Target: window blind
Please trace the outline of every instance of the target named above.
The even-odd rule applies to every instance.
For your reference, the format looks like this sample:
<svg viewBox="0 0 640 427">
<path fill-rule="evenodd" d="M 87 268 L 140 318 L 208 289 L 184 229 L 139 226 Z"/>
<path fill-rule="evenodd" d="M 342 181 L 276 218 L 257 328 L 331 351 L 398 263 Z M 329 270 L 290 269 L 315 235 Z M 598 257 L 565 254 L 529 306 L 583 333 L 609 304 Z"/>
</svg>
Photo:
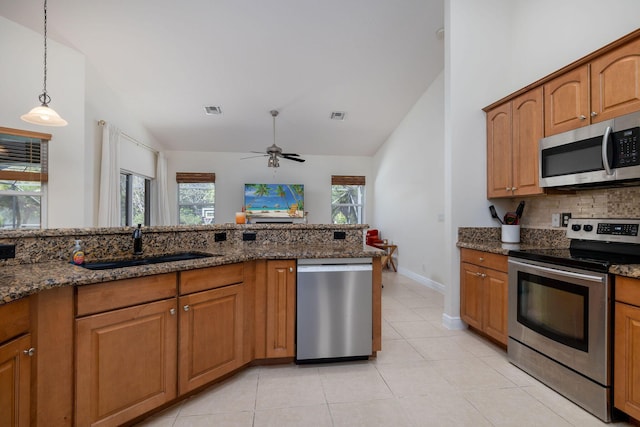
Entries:
<svg viewBox="0 0 640 427">
<path fill-rule="evenodd" d="M 44 183 L 48 181 L 48 143 L 52 135 L 0 127 L 0 180 L 19 181 L 28 181 Z"/>
<path fill-rule="evenodd" d="M 332 185 L 365 185 L 365 176 L 350 176 L 336 175 L 332 175 L 331 180 L 332 178 Z"/>
<path fill-rule="evenodd" d="M 180 172 L 176 172 L 176 183 L 215 183 L 215 173 L 198 173 Z"/>
</svg>

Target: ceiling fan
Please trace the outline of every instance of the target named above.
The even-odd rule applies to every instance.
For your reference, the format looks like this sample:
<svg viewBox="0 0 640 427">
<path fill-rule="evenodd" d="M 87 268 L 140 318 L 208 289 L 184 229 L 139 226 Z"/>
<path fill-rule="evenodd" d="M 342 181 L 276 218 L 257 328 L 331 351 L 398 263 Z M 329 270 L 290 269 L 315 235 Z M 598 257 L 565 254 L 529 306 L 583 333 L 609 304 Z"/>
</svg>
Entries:
<svg viewBox="0 0 640 427">
<path fill-rule="evenodd" d="M 266 148 L 266 153 L 251 151 L 254 153 L 259 153 L 263 156 L 252 156 L 255 157 L 268 157 L 268 167 L 272 167 L 276 168 L 279 167 L 279 158 L 281 158 L 298 162 L 305 162 L 305 159 L 302 159 L 299 154 L 293 153 L 286 153 L 282 152 L 282 148 L 276 145 L 275 140 L 275 120 L 279 113 L 277 110 L 271 110 L 270 113 L 273 119 L 273 144 Z M 243 159 L 249 158 L 253 158 L 251 157 L 247 157 Z"/>
</svg>

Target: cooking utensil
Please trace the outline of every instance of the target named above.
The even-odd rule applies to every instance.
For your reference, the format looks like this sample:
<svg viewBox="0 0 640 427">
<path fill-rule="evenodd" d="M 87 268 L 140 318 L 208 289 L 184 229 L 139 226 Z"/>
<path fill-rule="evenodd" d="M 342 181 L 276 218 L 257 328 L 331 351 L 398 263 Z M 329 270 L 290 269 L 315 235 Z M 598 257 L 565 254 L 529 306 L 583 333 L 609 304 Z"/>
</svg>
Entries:
<svg viewBox="0 0 640 427">
<path fill-rule="evenodd" d="M 518 206 L 516 210 L 516 214 L 518 218 L 518 221 L 522 216 L 522 214 L 525 206 L 525 202 L 523 201 L 521 201 Z"/>
<path fill-rule="evenodd" d="M 507 212 L 505 215 L 504 220 L 504 224 L 511 225 L 517 225 L 518 223 L 518 217 L 516 213 L 514 212 Z"/>
<path fill-rule="evenodd" d="M 500 218 L 497 213 L 495 208 L 494 205 L 490 205 L 489 208 L 492 218 L 497 219 L 501 224 L 505 224 L 504 223 Z"/>
</svg>

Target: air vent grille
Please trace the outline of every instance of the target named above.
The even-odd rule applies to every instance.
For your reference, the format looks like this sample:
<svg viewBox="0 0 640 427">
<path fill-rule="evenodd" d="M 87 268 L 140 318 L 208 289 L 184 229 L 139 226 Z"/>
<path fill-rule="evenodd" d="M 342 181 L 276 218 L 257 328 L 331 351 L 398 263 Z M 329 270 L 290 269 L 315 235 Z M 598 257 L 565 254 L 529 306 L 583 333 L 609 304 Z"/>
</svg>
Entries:
<svg viewBox="0 0 640 427">
<path fill-rule="evenodd" d="M 222 110 L 220 106 L 205 106 L 204 109 L 206 114 L 209 115 L 220 115 L 222 114 Z"/>
<path fill-rule="evenodd" d="M 332 111 L 330 118 L 333 120 L 338 120 L 342 121 L 345 120 L 346 113 L 344 112 L 338 111 L 334 111 L 333 113 Z"/>
</svg>

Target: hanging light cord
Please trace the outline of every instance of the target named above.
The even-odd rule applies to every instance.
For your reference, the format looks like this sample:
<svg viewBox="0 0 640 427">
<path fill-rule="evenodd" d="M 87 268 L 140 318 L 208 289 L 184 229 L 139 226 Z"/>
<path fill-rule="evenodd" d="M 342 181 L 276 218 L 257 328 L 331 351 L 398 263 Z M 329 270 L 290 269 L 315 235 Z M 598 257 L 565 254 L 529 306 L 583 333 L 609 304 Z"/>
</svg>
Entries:
<svg viewBox="0 0 640 427">
<path fill-rule="evenodd" d="M 44 71 L 43 92 L 38 98 L 42 104 L 42 106 L 48 107 L 48 105 L 51 101 L 50 97 L 47 93 L 47 0 L 44 0 Z"/>
</svg>

